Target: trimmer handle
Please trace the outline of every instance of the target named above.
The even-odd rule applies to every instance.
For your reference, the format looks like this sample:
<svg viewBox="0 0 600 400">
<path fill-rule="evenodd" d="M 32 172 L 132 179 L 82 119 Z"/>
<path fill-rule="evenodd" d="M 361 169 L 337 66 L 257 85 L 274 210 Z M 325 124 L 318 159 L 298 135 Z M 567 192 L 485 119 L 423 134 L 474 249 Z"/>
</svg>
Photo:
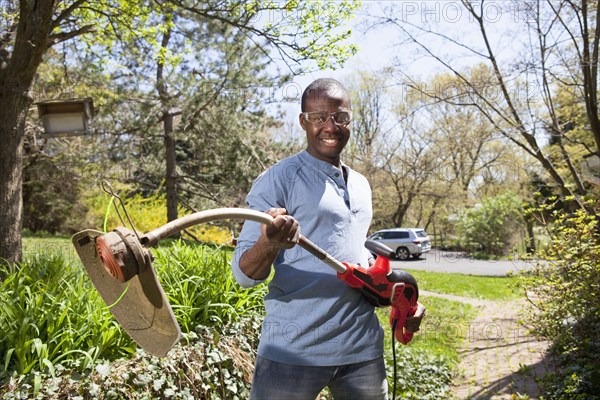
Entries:
<svg viewBox="0 0 600 400">
<path fill-rule="evenodd" d="M 391 306 L 392 310 L 390 318 L 390 323 L 394 329 L 394 334 L 397 340 L 406 345 L 412 338 L 412 333 L 405 330 L 404 325 L 407 317 L 415 314 L 417 309 L 418 287 L 416 280 L 412 275 L 405 271 L 391 269 L 390 260 L 394 255 L 393 251 L 383 244 L 371 241 L 367 241 L 365 245 L 369 251 L 378 255 L 374 265 L 367 269 L 360 266 L 347 263 L 342 263 L 346 268 L 345 272 L 338 272 L 338 277 L 352 287 L 359 289 L 370 303 L 377 307 Z"/>
<path fill-rule="evenodd" d="M 393 270 L 387 278 L 392 282 L 399 282 L 395 285 L 391 296 L 392 302 L 391 306 L 392 308 L 390 316 L 390 324 L 394 332 L 395 339 L 404 344 L 410 342 L 414 334 L 404 328 L 406 318 L 415 314 L 417 310 L 418 290 L 418 286 L 414 277 L 410 274 L 404 271 L 398 270 Z"/>
<path fill-rule="evenodd" d="M 368 240 L 365 242 L 365 246 L 370 252 L 379 256 L 387 258 L 388 260 L 392 260 L 396 258 L 395 252 L 387 246 L 379 242 L 377 242 L 372 240 Z"/>
</svg>

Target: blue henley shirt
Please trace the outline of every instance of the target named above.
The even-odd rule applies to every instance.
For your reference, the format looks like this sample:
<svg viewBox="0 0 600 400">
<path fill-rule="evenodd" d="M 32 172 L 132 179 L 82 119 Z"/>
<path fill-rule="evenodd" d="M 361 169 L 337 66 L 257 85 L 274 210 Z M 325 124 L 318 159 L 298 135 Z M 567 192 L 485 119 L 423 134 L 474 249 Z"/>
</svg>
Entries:
<svg viewBox="0 0 600 400">
<path fill-rule="evenodd" d="M 274 274 L 268 285 L 269 292 L 265 297 L 266 316 L 263 323 L 258 353 L 261 357 L 282 363 L 311 366 L 327 366 L 342 365 L 372 360 L 383 354 L 383 331 L 371 305 L 357 291 L 338 279 L 334 270 L 299 246 L 281 251 L 274 262 Z M 338 260 L 368 266 L 369 254 L 364 245 L 372 216 L 371 191 L 368 181 L 362 175 L 342 164 L 347 173 L 347 184 L 341 170 L 302 151 L 275 164 L 256 179 L 246 199 L 249 208 L 261 211 L 274 207 L 282 208 L 299 221 L 301 233 Z M 253 245 L 260 235 L 260 224 L 246 220 L 240 234 L 232 262 L 232 270 L 238 283 L 245 287 L 251 287 L 263 282 L 249 278 L 240 270 L 239 261 L 241 255 Z"/>
</svg>

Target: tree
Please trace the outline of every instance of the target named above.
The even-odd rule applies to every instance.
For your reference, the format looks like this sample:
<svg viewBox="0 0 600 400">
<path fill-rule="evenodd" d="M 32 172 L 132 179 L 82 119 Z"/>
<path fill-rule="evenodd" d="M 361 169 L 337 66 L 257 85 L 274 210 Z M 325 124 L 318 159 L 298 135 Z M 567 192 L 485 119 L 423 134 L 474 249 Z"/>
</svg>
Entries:
<svg viewBox="0 0 600 400">
<path fill-rule="evenodd" d="M 386 83 L 384 74 L 375 74 L 367 72 L 358 72 L 356 76 L 349 84 L 353 113 L 352 138 L 348 147 L 349 159 L 369 177 L 381 168 L 381 161 L 385 156 L 387 150 L 385 146 L 386 138 L 391 132 L 387 118 L 391 111 L 388 103 L 391 97 Z"/>
<path fill-rule="evenodd" d="M 177 191 L 175 199 L 193 209 L 211 205 L 228 206 L 237 206 L 243 203 L 243 196 L 249 188 L 251 181 L 273 158 L 269 155 L 275 146 L 268 139 L 267 128 L 276 122 L 266 114 L 269 88 L 283 85 L 284 79 L 270 77 L 266 72 L 268 64 L 256 56 L 256 47 L 242 34 L 226 29 L 213 35 L 216 43 L 203 43 L 208 49 L 194 48 L 197 54 L 207 50 L 220 55 L 212 60 L 203 60 L 194 66 L 195 73 L 191 75 L 172 73 L 165 81 L 174 94 L 169 101 L 170 107 L 182 110 L 180 123 L 169 135 L 172 142 L 171 159 L 177 163 L 170 169 Z M 157 187 L 164 176 L 164 148 L 154 137 L 141 144 L 149 156 L 139 167 L 137 174 Z M 157 133 L 157 126 L 149 126 L 148 131 Z"/>
<path fill-rule="evenodd" d="M 408 224 L 427 228 L 436 220 L 444 222 L 446 215 L 458 213 L 463 206 L 468 206 L 480 201 L 487 196 L 508 190 L 518 190 L 518 183 L 515 177 L 515 171 L 508 167 L 514 165 L 513 152 L 508 151 L 508 146 L 485 117 L 473 109 L 457 106 L 422 95 L 422 90 L 398 91 L 391 76 L 383 72 L 377 74 L 363 73 L 358 74 L 350 87 L 354 118 L 351 141 L 348 150 L 353 166 L 366 174 L 373 186 L 379 189 L 374 192 L 374 226 L 389 226 L 391 220 L 397 226 Z M 434 88 L 449 95 L 459 95 L 455 89 L 459 82 L 451 74 L 440 74 L 425 82 L 419 83 L 419 88 Z"/>
<path fill-rule="evenodd" d="M 559 171 L 567 177 L 570 166 L 565 160 L 570 158 L 563 156 L 564 153 L 574 155 L 574 161 L 582 161 L 577 155 L 584 154 L 593 154 L 595 145 L 593 136 L 590 134 L 587 120 L 585 100 L 580 91 L 576 90 L 574 85 L 565 82 L 558 85 L 554 95 L 555 104 L 554 109 L 557 120 L 557 124 L 562 127 L 562 132 L 555 132 L 552 127 L 547 127 L 549 157 L 555 162 Z M 588 190 L 593 189 L 583 181 L 582 184 Z M 574 185 L 577 183 L 569 180 L 570 185 Z"/>
<path fill-rule="evenodd" d="M 461 217 L 458 226 L 462 248 L 482 252 L 483 254 L 500 256 L 505 255 L 515 243 L 515 239 L 524 224 L 521 200 L 512 193 L 506 193 L 495 197 L 488 198 L 481 204 L 467 210 Z"/>
<path fill-rule="evenodd" d="M 40 2 L 29 0 L 22 0 L 18 4 L 8 3 L 9 7 L 2 10 L 2 30 L 0 34 L 0 102 L 3 106 L 0 110 L 0 139 L 2 143 L 0 150 L 0 218 L 3 222 L 0 226 L 0 257 L 11 262 L 18 261 L 21 255 L 22 203 L 22 165 L 24 133 L 27 112 L 33 100 L 29 92 L 34 82 L 35 75 L 47 51 L 54 45 L 94 31 L 102 31 L 107 39 L 114 38 L 117 33 L 114 28 L 119 27 L 135 27 L 144 21 L 145 9 L 136 2 L 122 2 L 119 10 L 100 2 L 75 1 L 70 3 Z"/>
<path fill-rule="evenodd" d="M 459 186 L 467 200 L 470 193 L 475 194 L 476 189 L 476 178 L 481 178 L 485 170 L 497 164 L 507 150 L 505 146 L 501 146 L 498 136 L 492 124 L 473 108 L 458 107 L 445 101 L 434 101 L 425 103 L 424 110 L 432 122 L 432 133 L 437 138 L 436 143 L 439 149 L 441 172 L 445 179 Z M 433 77 L 428 83 L 419 85 L 436 88 L 435 90 L 445 92 L 449 97 L 451 91 L 461 83 L 451 74 L 441 74 Z"/>
<path fill-rule="evenodd" d="M 415 113 L 410 104 L 406 104 L 399 93 L 390 86 L 384 74 L 377 75 L 364 72 L 359 74 L 350 88 L 353 110 L 353 137 L 348 149 L 354 167 L 366 174 L 372 185 L 379 189 L 374 191 L 374 227 L 392 222 L 396 226 L 402 226 L 409 210 L 419 196 L 430 196 L 425 187 L 436 177 L 433 173 L 435 166 L 431 136 L 427 134 L 427 127 L 420 124 Z"/>
<path fill-rule="evenodd" d="M 400 9 L 390 10 L 378 22 L 395 26 L 405 42 L 415 46 L 420 55 L 434 60 L 440 68 L 454 75 L 461 84 L 455 88 L 460 94 L 450 96 L 438 91 L 421 91 L 424 95 L 462 107 L 471 107 L 488 119 L 498 132 L 537 161 L 564 198 L 574 199 L 576 206 L 594 213 L 582 199 L 589 192 L 583 183 L 577 164 L 578 159 L 585 154 L 600 154 L 600 122 L 598 118 L 598 101 L 597 84 L 600 31 L 597 4 L 587 0 L 494 2 L 462 0 L 462 9 L 455 4 L 454 13 L 444 21 L 436 20 L 425 10 L 414 13 L 422 18 L 412 22 Z M 593 138 L 593 145 L 582 154 L 571 153 L 562 143 L 569 140 L 569 134 L 557 113 L 556 91 L 559 85 L 566 83 L 585 100 L 585 118 L 589 133 Z M 557 167 L 557 160 L 550 156 L 545 146 L 546 131 L 552 131 L 560 148 L 560 163 L 567 167 L 563 170 Z M 463 65 L 465 59 L 481 63 L 479 76 L 466 74 Z M 418 88 L 417 81 L 398 68 L 398 72 L 409 85 Z M 499 14 L 505 16 L 504 31 L 497 25 Z M 459 23 L 469 27 L 469 32 L 460 29 Z M 509 15 L 514 17 L 511 22 L 507 20 Z"/>
<path fill-rule="evenodd" d="M 347 18 L 358 5 L 348 1 L 332 3 L 288 1 L 284 3 L 232 0 L 202 2 L 195 5 L 177 1 L 144 5 L 135 1 L 124 1 L 114 4 L 96 0 L 73 0 L 68 2 L 21 0 L 18 4 L 11 2 L 2 11 L 0 38 L 0 102 L 3 106 L 0 110 L 0 212 L 0 257 L 12 262 L 21 259 L 22 199 L 22 165 L 24 129 L 27 112 L 33 100 L 28 92 L 34 82 L 35 74 L 49 48 L 59 43 L 80 37 L 85 39 L 95 53 L 103 48 L 118 51 L 117 39 L 124 43 L 156 43 L 156 35 L 166 27 L 155 16 L 164 15 L 162 6 L 174 7 L 203 17 L 205 21 L 218 20 L 244 31 L 250 39 L 260 43 L 264 50 L 271 49 L 281 58 L 291 60 L 293 66 L 304 60 L 315 60 L 319 67 L 333 65 L 342 61 L 354 49 L 337 43 L 349 36 L 348 30 L 333 35 L 329 30 Z M 264 21 L 256 21 L 262 12 L 280 16 Z"/>
<path fill-rule="evenodd" d="M 163 18 L 166 28 L 161 37 L 159 49 L 138 49 L 135 55 L 136 63 L 112 72 L 115 82 L 124 87 L 135 87 L 135 81 L 154 82 L 132 94 L 126 113 L 120 117 L 125 126 L 136 126 L 140 134 L 133 134 L 140 154 L 144 154 L 143 161 L 136 164 L 134 183 L 141 184 L 143 192 L 152 192 L 164 186 L 167 202 L 167 217 L 169 221 L 177 218 L 180 205 L 193 209 L 203 206 L 202 201 L 210 205 L 239 205 L 240 192 L 248 188 L 249 176 L 259 174 L 255 166 L 261 163 L 258 155 L 260 148 L 255 144 L 260 132 L 271 120 L 264 108 L 271 88 L 283 85 L 286 77 L 272 77 L 266 72 L 269 65 L 260 48 L 249 40 L 245 32 L 219 20 L 205 22 L 198 14 L 186 12 L 179 14 L 166 14 Z M 143 54 L 155 50 L 156 57 L 144 59 Z M 139 121 L 138 115 L 149 115 L 153 117 Z M 252 167 L 242 172 L 244 165 Z"/>
</svg>

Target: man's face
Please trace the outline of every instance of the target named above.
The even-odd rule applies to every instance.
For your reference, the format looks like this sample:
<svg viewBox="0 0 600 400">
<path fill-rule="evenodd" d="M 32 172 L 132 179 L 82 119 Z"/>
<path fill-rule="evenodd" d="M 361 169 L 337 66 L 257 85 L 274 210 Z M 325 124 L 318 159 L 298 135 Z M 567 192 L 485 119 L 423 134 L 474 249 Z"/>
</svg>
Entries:
<svg viewBox="0 0 600 400">
<path fill-rule="evenodd" d="M 307 152 L 316 158 L 330 163 L 336 166 L 340 165 L 340 154 L 350 138 L 350 124 L 340 125 L 336 124 L 333 117 L 329 117 L 324 124 L 309 121 L 302 113 L 300 116 L 300 123 L 302 127 L 306 132 L 307 140 Z M 305 113 L 324 112 L 330 113 L 343 112 L 350 112 L 350 102 L 347 93 L 342 90 L 324 90 L 314 92 L 309 96 L 305 104 Z"/>
</svg>

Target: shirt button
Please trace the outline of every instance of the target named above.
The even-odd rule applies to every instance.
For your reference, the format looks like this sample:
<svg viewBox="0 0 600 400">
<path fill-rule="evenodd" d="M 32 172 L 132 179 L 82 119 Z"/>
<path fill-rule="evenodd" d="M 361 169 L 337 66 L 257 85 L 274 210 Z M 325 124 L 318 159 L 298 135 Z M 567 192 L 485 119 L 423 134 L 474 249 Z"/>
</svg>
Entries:
<svg viewBox="0 0 600 400">
<path fill-rule="evenodd" d="M 339 177 L 341 175 L 337 172 L 333 175 L 335 175 L 335 177 Z"/>
</svg>

